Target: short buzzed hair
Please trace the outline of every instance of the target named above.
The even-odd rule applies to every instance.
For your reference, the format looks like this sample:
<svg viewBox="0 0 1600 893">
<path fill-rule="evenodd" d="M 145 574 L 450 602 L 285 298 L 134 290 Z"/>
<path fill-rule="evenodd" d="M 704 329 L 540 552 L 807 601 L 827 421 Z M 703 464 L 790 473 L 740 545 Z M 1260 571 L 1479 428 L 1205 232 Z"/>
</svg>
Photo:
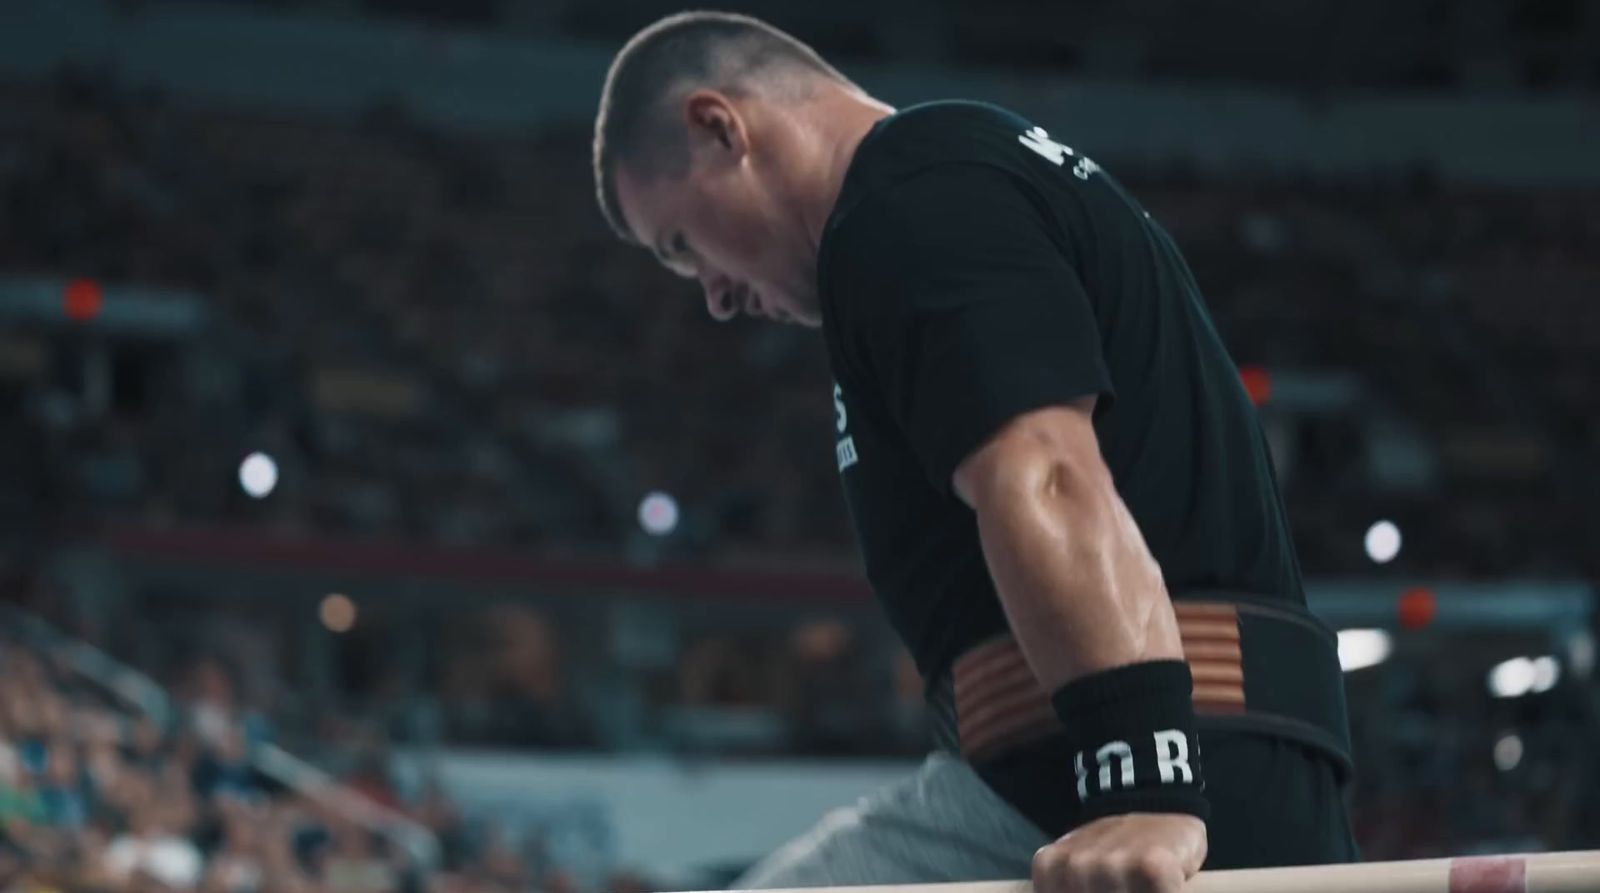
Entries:
<svg viewBox="0 0 1600 893">
<path fill-rule="evenodd" d="M 852 83 L 803 42 L 757 18 L 725 12 L 697 11 L 676 14 L 655 22 L 632 37 L 614 58 L 605 80 L 595 127 L 593 162 L 598 202 L 608 223 L 622 239 L 637 242 L 622 213 L 615 185 L 616 168 L 625 161 L 634 172 L 647 176 L 680 175 L 689 169 L 689 142 L 681 126 L 677 106 L 685 95 L 697 89 L 714 89 L 730 95 L 748 95 L 753 89 L 779 86 L 805 91 L 807 78 L 772 78 L 758 85 L 756 76 L 801 74 L 829 79 L 851 87 Z"/>
</svg>

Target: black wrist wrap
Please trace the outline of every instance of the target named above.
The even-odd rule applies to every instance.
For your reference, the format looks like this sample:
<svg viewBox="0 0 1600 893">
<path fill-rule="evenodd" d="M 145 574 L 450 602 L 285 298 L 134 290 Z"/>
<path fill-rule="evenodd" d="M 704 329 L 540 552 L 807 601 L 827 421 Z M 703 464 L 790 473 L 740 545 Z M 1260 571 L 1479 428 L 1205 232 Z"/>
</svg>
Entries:
<svg viewBox="0 0 1600 893">
<path fill-rule="evenodd" d="M 1133 664 L 1104 671 L 1068 683 L 1051 696 L 1052 705 L 1064 725 L 1077 779 L 1077 792 L 1088 820 L 1111 815 L 1142 812 L 1191 814 L 1205 820 L 1208 816 L 1192 698 L 1192 677 L 1187 663 L 1176 659 Z"/>
</svg>

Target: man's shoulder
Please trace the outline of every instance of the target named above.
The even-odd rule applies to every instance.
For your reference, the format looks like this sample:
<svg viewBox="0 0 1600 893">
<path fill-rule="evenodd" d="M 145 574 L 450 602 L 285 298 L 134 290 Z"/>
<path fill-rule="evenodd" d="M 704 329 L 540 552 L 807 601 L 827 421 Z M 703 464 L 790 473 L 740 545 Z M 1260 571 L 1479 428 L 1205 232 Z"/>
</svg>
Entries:
<svg viewBox="0 0 1600 893">
<path fill-rule="evenodd" d="M 1075 159 L 1073 150 L 1051 138 L 1044 130 L 1021 115 L 999 106 L 975 101 L 949 100 L 912 105 L 881 121 L 860 147 L 830 223 L 839 228 L 852 218 L 879 216 L 863 210 L 890 211 L 907 202 L 916 205 L 920 198 L 936 198 L 941 187 L 964 188 L 958 184 L 994 182 L 997 175 L 1030 192 L 1045 182 L 1041 178 Z M 918 206 L 908 213 L 921 213 Z"/>
<path fill-rule="evenodd" d="M 820 265 L 825 292 L 866 292 L 852 300 L 856 314 L 889 300 L 884 287 L 933 268 L 961 262 L 948 251 L 949 247 L 995 237 L 1014 221 L 1032 220 L 1038 206 L 1049 200 L 1046 179 L 1056 173 L 1065 159 L 1051 158 L 1052 151 L 1070 157 L 1071 150 L 1050 140 L 1042 130 L 1025 118 L 999 106 L 971 101 L 939 101 L 908 107 L 881 121 L 862 143 L 825 230 Z"/>
<path fill-rule="evenodd" d="M 878 192 L 931 167 L 953 163 L 1006 164 L 1012 161 L 1018 138 L 1032 126 L 1025 118 L 998 106 L 978 102 L 952 100 L 924 103 L 900 110 L 880 123 L 859 154 L 858 160 L 863 169 L 859 184 L 863 193 Z"/>
<path fill-rule="evenodd" d="M 1031 123 L 1023 116 L 1002 106 L 980 101 L 952 99 L 932 101 L 916 104 L 900 109 L 883 122 L 885 135 L 897 132 L 924 137 L 935 134 L 943 135 L 953 144 L 960 144 L 962 135 L 989 128 L 1007 132 L 1026 129 Z"/>
</svg>

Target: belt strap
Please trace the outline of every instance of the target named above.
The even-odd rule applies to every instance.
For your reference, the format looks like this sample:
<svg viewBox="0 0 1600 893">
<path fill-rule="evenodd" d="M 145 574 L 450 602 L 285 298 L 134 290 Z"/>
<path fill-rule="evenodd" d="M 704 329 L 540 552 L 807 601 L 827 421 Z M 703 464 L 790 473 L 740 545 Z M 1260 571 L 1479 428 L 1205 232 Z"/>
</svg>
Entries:
<svg viewBox="0 0 1600 893">
<path fill-rule="evenodd" d="M 1173 601 L 1184 652 L 1194 680 L 1193 697 L 1200 728 L 1225 728 L 1263 732 L 1298 740 L 1328 754 L 1347 778 L 1351 767 L 1348 725 L 1335 636 L 1305 609 L 1293 603 L 1231 597 L 1227 600 L 1178 597 Z M 977 764 L 1061 732 L 1061 725 L 1014 638 L 1008 635 L 989 640 L 965 652 L 928 691 L 939 745 Z"/>
</svg>

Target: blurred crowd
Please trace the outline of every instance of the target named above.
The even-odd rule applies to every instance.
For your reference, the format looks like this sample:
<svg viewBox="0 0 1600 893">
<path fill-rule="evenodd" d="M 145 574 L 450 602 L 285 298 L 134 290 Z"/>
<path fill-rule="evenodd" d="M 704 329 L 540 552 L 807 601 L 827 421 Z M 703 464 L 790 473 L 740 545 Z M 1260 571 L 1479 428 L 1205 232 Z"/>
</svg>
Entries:
<svg viewBox="0 0 1600 893">
<path fill-rule="evenodd" d="M 453 601 L 394 606 L 377 597 L 360 601 L 360 621 L 349 631 L 332 635 L 291 604 L 255 606 L 219 597 L 203 605 L 137 597 L 97 631 L 85 630 L 95 644 L 129 664 L 167 675 L 187 673 L 191 654 L 206 654 L 209 678 L 226 679 L 227 701 L 249 717 L 269 717 L 279 743 L 339 772 L 373 777 L 391 745 L 430 749 L 445 746 L 564 752 L 648 752 L 751 757 L 912 757 L 925 752 L 930 742 L 923 712 L 923 686 L 905 649 L 892 644 L 880 621 L 854 613 L 818 610 L 722 617 L 699 602 L 653 606 L 648 621 L 662 628 L 659 637 L 638 643 L 614 618 L 630 609 L 611 597 L 568 593 L 540 604 L 497 600 L 478 606 L 470 584 L 463 584 Z"/>
<path fill-rule="evenodd" d="M 67 650 L 0 641 L 0 891 L 161 891 L 341 893 L 471 893 L 645 891 L 653 885 L 633 874 L 573 865 L 544 841 L 609 831 L 612 817 L 576 811 L 558 801 L 518 803 L 521 816 L 539 815 L 537 824 L 458 806 L 435 779 L 404 781 L 390 759 L 399 745 L 511 746 L 524 753 L 661 749 L 663 740 L 577 739 L 550 734 L 550 703 L 529 694 L 564 673 L 560 659 L 533 646 L 495 645 L 477 661 L 457 654 L 450 682 L 476 681 L 441 698 L 453 716 L 440 739 L 418 741 L 397 718 L 441 700 L 392 690 L 310 701 L 253 693 L 251 680 L 266 676 L 275 691 L 288 690 L 292 667 L 261 664 L 239 634 L 199 654 L 154 662 L 175 700 L 170 721 L 115 707 L 116 700 L 68 670 Z M 1499 701 L 1488 696 L 1479 673 L 1416 658 L 1401 658 L 1349 676 L 1357 768 L 1350 794 L 1358 839 L 1368 859 L 1420 858 L 1465 853 L 1591 848 L 1600 844 L 1600 775 L 1588 745 L 1600 732 L 1600 700 L 1585 679 L 1573 677 L 1541 695 Z M 670 751 L 696 755 L 915 756 L 927 744 L 919 681 L 907 664 L 896 665 L 889 701 L 867 696 L 877 680 L 863 665 L 862 630 L 840 622 L 811 622 L 780 635 L 756 630 L 695 637 L 672 663 L 672 690 L 653 691 L 658 679 L 645 673 L 605 698 L 583 699 L 591 719 L 633 698 L 654 699 Z M 438 862 L 427 868 L 384 827 L 354 822 L 334 792 L 349 793 L 426 828 L 438 845 Z M 251 760 L 267 742 L 282 742 L 333 773 L 339 787 L 292 788 Z M 498 628 L 535 623 L 500 608 L 483 616 Z M 186 621 L 170 615 L 151 618 L 151 625 L 180 628 Z M 489 726 L 471 724 L 474 715 L 503 717 Z"/>
<path fill-rule="evenodd" d="M 1600 570 L 1591 548 L 1600 520 L 1590 500 L 1600 493 L 1600 478 L 1584 459 L 1600 448 L 1600 427 L 1591 411 L 1593 385 L 1600 377 L 1600 308 L 1589 298 L 1600 286 L 1600 190 L 1443 185 L 1423 169 L 1343 182 L 1233 181 L 1170 172 L 1145 202 L 1184 248 L 1236 360 L 1274 370 L 1349 372 L 1359 384 L 1359 412 L 1311 412 L 1274 448 L 1304 569 L 1318 575 L 1371 572 L 1359 535 L 1375 517 L 1393 517 L 1407 537 L 1396 568 L 1447 577 L 1494 579 L 1516 574 L 1594 577 Z M 1415 465 L 1404 460 L 1406 446 L 1382 432 L 1406 429 L 1429 460 Z"/>
<path fill-rule="evenodd" d="M 1444 857 L 1465 854 L 1590 849 L 1600 845 L 1600 774 L 1592 758 L 1592 743 L 1600 737 L 1600 699 L 1590 678 L 1571 678 L 1545 694 L 1503 699 L 1492 698 L 1481 675 L 1445 665 L 1431 655 L 1402 659 L 1346 676 L 1357 773 L 1349 789 L 1354 828 L 1365 858 L 1372 860 Z"/>
<path fill-rule="evenodd" d="M 64 517 L 131 518 L 149 524 L 242 519 L 279 529 L 553 548 L 614 547 L 631 528 L 637 498 L 649 487 L 671 490 L 688 507 L 685 540 L 725 537 L 782 546 L 844 542 L 833 491 L 815 486 L 829 466 L 821 428 L 829 411 L 819 346 L 796 334 L 707 327 L 685 288 L 663 280 L 643 253 L 618 247 L 604 234 L 581 174 L 583 159 L 536 142 L 447 137 L 411 125 L 397 109 L 375 109 L 366 121 L 341 124 L 179 107 L 153 95 L 125 96 L 80 77 L 43 89 L 10 87 L 0 102 L 7 137 L 0 162 L 0 271 L 91 276 L 106 283 L 191 287 L 249 343 L 247 380 L 204 410 L 185 400 L 181 371 L 162 358 L 123 371 L 149 378 L 102 418 L 84 418 L 69 395 L 29 382 L 18 397 L 36 426 L 34 452 L 67 464 L 37 476 L 47 504 Z M 251 506 L 229 482 L 244 449 L 268 450 L 283 467 L 282 485 L 266 506 Z"/>
<path fill-rule="evenodd" d="M 535 840 L 515 839 L 491 821 L 470 821 L 435 782 L 402 799 L 381 767 L 357 769 L 336 786 L 291 787 L 261 772 L 250 754 L 272 735 L 262 716 L 233 708 L 229 676 L 213 658 L 195 661 L 185 675 L 176 714 L 167 722 L 115 706 L 116 699 L 67 668 L 66 650 L 26 645 L 8 636 L 0 641 L 0 889 L 10 893 L 400 893 L 575 893 L 572 878 L 540 857 Z M 402 844 L 390 825 L 355 815 L 347 800 L 352 792 L 426 828 L 438 846 L 431 865 Z M 607 886 L 622 892 L 644 889 L 639 879 L 619 873 Z"/>
<path fill-rule="evenodd" d="M 661 272 L 647 253 L 614 243 L 593 207 L 581 133 L 518 138 L 435 133 L 390 106 L 346 122 L 187 104 L 75 74 L 50 83 L 0 86 L 0 272 L 193 290 L 217 320 L 203 339 L 174 351 L 147 344 L 113 344 L 111 405 L 87 406 L 75 376 L 93 340 L 18 335 L 44 362 L 4 364 L 0 393 L 28 424 L 5 439 L 6 457 L 34 471 L 2 508 L 67 527 L 116 519 L 147 525 L 245 523 L 277 533 L 364 536 L 612 555 L 640 539 L 634 510 L 649 489 L 675 494 L 683 519 L 666 548 L 687 555 L 814 555 L 848 561 L 850 537 L 828 451 L 827 375 L 819 338 L 752 323 L 710 325 L 692 287 Z M 1398 566 L 1417 573 L 1600 572 L 1588 540 L 1599 527 L 1600 479 L 1585 460 L 1600 444 L 1585 388 L 1600 372 L 1597 254 L 1600 196 L 1593 191 L 1444 187 L 1422 170 L 1316 180 L 1265 174 L 1224 178 L 1168 169 L 1121 172 L 1187 253 L 1239 363 L 1356 374 L 1358 409 L 1296 420 L 1278 455 L 1307 572 L 1338 573 L 1366 568 L 1359 537 L 1375 517 L 1396 517 L 1408 538 Z M 1394 419 L 1416 432 L 1437 469 L 1429 486 L 1395 490 L 1373 480 L 1384 449 L 1370 431 Z M 258 504 L 232 483 L 241 456 L 266 450 L 282 469 L 278 490 Z"/>
</svg>

